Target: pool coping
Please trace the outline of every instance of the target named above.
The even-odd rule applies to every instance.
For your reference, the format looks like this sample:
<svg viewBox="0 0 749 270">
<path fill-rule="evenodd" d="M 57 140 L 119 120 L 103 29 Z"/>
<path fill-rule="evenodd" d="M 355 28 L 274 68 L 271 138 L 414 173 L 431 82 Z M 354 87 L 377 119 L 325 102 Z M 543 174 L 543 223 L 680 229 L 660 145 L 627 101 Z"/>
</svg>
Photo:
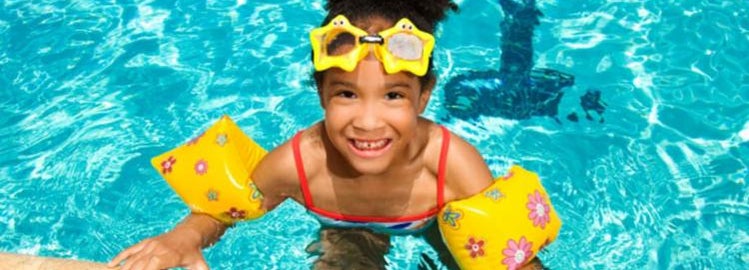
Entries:
<svg viewBox="0 0 749 270">
<path fill-rule="evenodd" d="M 29 255 L 9 253 L 0 252 L 0 269 L 29 270 L 100 270 L 112 270 L 117 268 L 108 268 L 105 264 L 94 262 L 79 260 Z"/>
</svg>

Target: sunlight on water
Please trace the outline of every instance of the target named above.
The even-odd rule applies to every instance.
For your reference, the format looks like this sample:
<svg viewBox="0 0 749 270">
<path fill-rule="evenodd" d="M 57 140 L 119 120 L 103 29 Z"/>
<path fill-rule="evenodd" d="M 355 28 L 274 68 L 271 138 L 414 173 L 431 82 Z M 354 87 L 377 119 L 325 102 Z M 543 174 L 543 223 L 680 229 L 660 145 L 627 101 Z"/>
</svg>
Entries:
<svg viewBox="0 0 749 270">
<path fill-rule="evenodd" d="M 564 224 L 559 239 L 538 256 L 552 269 L 744 269 L 749 262 L 749 186 L 749 71 L 748 1 L 535 1 L 543 16 L 531 27 L 534 66 L 574 75 L 574 85 L 564 88 L 552 114 L 519 119 L 507 116 L 492 100 L 459 99 L 490 111 L 468 120 L 447 111 L 448 82 L 472 71 L 498 71 L 501 65 L 502 21 L 508 18 L 497 0 L 457 1 L 462 11 L 451 15 L 437 30 L 437 47 L 433 56 L 438 82 L 425 114 L 476 146 L 495 175 L 502 175 L 514 163 L 538 172 Z M 11 1 L 2 1 L 0 12 L 0 188 L 0 251 L 105 261 L 126 246 L 168 230 L 187 213 L 183 203 L 151 167 L 150 158 L 197 135 L 223 114 L 228 114 L 263 147 L 272 148 L 323 117 L 311 74 L 308 33 L 323 17 L 324 1 L 136 1 L 132 3 L 84 1 Z M 305 269 L 315 260 L 304 249 L 316 236 L 319 225 L 297 203 L 287 202 L 258 221 L 240 224 L 204 254 L 215 269 Z M 393 269 L 414 269 L 424 255 L 433 259 L 438 253 L 417 236 L 398 236 L 387 258 Z M 456 83 L 462 88 L 495 89 L 507 82 L 499 78 Z M 501 89 L 496 98 L 516 89 Z M 598 92 L 600 100 L 590 100 Z"/>
</svg>

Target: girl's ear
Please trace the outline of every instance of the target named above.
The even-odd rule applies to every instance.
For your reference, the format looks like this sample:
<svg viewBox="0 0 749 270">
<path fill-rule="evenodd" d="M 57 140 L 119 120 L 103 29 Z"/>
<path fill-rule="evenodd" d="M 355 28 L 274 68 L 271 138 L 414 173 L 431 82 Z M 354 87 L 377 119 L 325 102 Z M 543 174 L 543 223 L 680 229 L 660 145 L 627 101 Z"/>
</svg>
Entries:
<svg viewBox="0 0 749 270">
<path fill-rule="evenodd" d="M 431 96 L 432 92 L 433 89 L 436 83 L 436 81 L 435 76 L 430 76 L 430 77 L 422 88 L 420 94 L 419 99 L 419 103 L 418 112 L 419 114 L 423 113 L 427 106 Z"/>
</svg>

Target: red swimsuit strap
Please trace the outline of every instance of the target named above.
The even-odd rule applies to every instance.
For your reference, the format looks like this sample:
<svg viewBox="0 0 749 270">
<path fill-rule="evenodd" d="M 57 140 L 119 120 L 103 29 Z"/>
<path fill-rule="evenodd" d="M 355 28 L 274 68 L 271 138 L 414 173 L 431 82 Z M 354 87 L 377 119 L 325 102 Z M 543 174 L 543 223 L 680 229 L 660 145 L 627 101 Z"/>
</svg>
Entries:
<svg viewBox="0 0 749 270">
<path fill-rule="evenodd" d="M 304 200 L 305 200 L 305 205 L 310 208 L 314 207 L 313 204 L 311 194 L 309 188 L 303 163 L 300 151 L 300 141 L 303 131 L 299 131 L 292 139 L 292 146 L 296 168 Z"/>
<path fill-rule="evenodd" d="M 438 168 L 438 180 L 437 187 L 438 191 L 437 198 L 437 208 L 440 209 L 444 206 L 444 192 L 445 178 L 447 157 L 447 153 L 449 148 L 450 138 L 450 133 L 448 129 L 443 126 L 440 126 L 443 134 L 442 144 L 441 149 Z"/>
<path fill-rule="evenodd" d="M 450 140 L 450 134 L 446 127 L 440 126 L 443 136 L 439 160 L 438 169 L 437 196 L 437 207 L 433 209 L 421 214 L 402 217 L 373 217 L 365 216 L 343 215 L 315 207 L 313 203 L 311 193 L 309 189 L 308 182 L 302 160 L 300 148 L 300 142 L 302 131 L 298 132 L 292 139 L 292 146 L 296 168 L 306 207 L 310 210 L 321 215 L 341 220 L 364 222 L 382 222 L 407 221 L 421 219 L 428 217 L 437 213 L 444 205 L 444 192 L 446 168 L 447 156 Z"/>
</svg>

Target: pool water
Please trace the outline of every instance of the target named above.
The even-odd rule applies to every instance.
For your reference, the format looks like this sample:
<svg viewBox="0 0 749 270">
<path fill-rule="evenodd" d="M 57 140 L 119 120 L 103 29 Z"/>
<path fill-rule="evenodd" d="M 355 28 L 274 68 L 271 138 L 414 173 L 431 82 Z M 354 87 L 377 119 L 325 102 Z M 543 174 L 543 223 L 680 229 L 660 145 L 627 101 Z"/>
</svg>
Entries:
<svg viewBox="0 0 749 270">
<path fill-rule="evenodd" d="M 564 224 L 558 239 L 539 256 L 552 269 L 746 269 L 749 264 L 749 87 L 749 2 L 742 0 L 720 1 L 612 0 L 570 1 L 540 0 L 535 4 L 544 15 L 532 34 L 534 66 L 575 75 L 574 85 L 557 92 L 558 102 L 544 105 L 548 111 L 529 117 L 515 117 L 489 110 L 462 117 L 446 109 L 453 89 L 445 89 L 450 80 L 473 71 L 500 70 L 503 11 L 497 0 L 458 1 L 462 12 L 450 15 L 438 30 L 434 59 L 440 80 L 425 116 L 440 122 L 476 146 L 497 176 L 514 163 L 539 173 Z M 310 77 L 308 31 L 323 19 L 323 1 L 35 1 L 5 0 L 0 5 L 0 251 L 102 261 L 142 239 L 167 231 L 187 213 L 187 208 L 150 166 L 149 159 L 195 136 L 223 114 L 229 115 L 266 149 L 280 144 L 299 130 L 321 119 L 322 113 Z M 315 237 L 319 225 L 297 203 L 287 202 L 260 220 L 241 224 L 227 233 L 220 243 L 204 253 L 214 269 L 306 269 L 314 259 L 303 250 Z M 387 258 L 392 269 L 417 269 L 423 252 L 433 257 L 436 252 L 417 236 L 397 236 Z M 469 108 L 494 108 L 492 99 L 475 99 Z"/>
</svg>

